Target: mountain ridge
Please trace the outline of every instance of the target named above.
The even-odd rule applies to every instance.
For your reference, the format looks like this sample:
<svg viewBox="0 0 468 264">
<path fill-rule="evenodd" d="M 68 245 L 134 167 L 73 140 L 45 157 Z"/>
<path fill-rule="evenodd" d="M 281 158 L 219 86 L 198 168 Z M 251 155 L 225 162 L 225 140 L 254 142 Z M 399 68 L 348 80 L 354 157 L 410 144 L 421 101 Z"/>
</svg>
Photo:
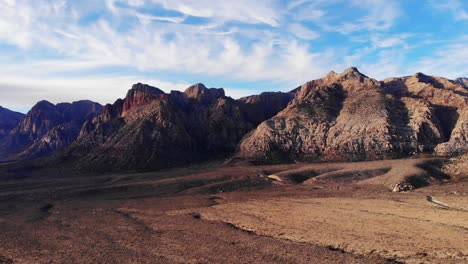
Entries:
<svg viewBox="0 0 468 264">
<path fill-rule="evenodd" d="M 210 159 L 233 156 L 267 162 L 368 160 L 407 157 L 424 153 L 447 155 L 466 152 L 468 148 L 468 94 L 465 86 L 458 81 L 417 73 L 410 76 L 388 78 L 380 82 L 367 76 L 353 66 L 340 73 L 330 72 L 322 78 L 310 81 L 289 92 L 268 92 L 236 99 L 226 96 L 223 88 L 208 88 L 202 83 L 193 84 L 183 91 L 164 92 L 159 88 L 140 83 L 134 84 L 124 97 L 93 111 L 78 122 L 34 125 L 30 115 L 25 115 L 29 140 L 26 149 L 12 151 L 17 159 L 27 159 L 57 153 L 56 162 L 72 162 L 78 169 L 91 170 L 146 170 L 177 166 Z M 10 133 L 22 135 L 13 140 L 0 139 L 0 146 L 14 145 L 24 139 L 20 125 Z M 67 104 L 54 105 L 42 100 L 35 106 L 50 114 Z"/>
</svg>

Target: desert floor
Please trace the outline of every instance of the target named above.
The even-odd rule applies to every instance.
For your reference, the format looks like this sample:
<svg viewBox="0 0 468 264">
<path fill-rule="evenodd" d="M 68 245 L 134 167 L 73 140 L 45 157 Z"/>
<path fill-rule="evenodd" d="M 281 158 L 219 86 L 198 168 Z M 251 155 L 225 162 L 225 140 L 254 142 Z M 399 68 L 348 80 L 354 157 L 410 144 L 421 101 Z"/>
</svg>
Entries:
<svg viewBox="0 0 468 264">
<path fill-rule="evenodd" d="M 440 161 L 428 159 L 411 159 L 373 162 L 271 165 L 255 166 L 242 163 L 227 165 L 216 164 L 155 172 L 96 175 L 84 175 L 61 169 L 40 170 L 8 164 L 0 167 L 0 263 L 468 263 L 468 180 L 452 179 L 436 170 Z M 390 184 L 405 177 L 421 187 L 413 191 L 392 193 Z"/>
</svg>

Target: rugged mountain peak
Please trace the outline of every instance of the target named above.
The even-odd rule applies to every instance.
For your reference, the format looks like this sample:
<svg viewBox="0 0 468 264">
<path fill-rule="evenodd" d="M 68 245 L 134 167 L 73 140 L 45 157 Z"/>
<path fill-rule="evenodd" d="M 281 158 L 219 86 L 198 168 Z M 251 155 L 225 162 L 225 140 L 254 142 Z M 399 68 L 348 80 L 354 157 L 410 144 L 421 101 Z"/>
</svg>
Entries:
<svg viewBox="0 0 468 264">
<path fill-rule="evenodd" d="M 460 77 L 460 78 L 455 79 L 455 82 L 462 85 L 463 86 L 468 89 L 468 78 L 464 77 Z"/>
<path fill-rule="evenodd" d="M 77 138 L 80 127 L 86 120 L 91 118 L 103 109 L 100 104 L 89 101 L 79 101 L 71 103 L 60 103 L 55 105 L 47 101 L 41 101 L 36 104 L 16 126 L 0 143 L 0 160 L 28 159 L 43 156 L 66 147 Z"/>
<path fill-rule="evenodd" d="M 347 75 L 362 76 L 366 76 L 364 75 L 355 67 L 350 67 L 346 69 L 340 74 L 343 75 Z"/>
<path fill-rule="evenodd" d="M 165 93 L 158 88 L 146 84 L 138 83 L 133 85 L 131 89 L 127 93 L 124 102 L 122 110 L 122 115 L 124 115 L 130 110 L 140 106 L 145 105 L 153 101 L 162 97 Z"/>
<path fill-rule="evenodd" d="M 342 72 L 343 73 L 338 74 L 332 71 L 322 78 L 320 79 L 311 81 L 301 86 L 301 87 L 296 98 L 300 100 L 309 98 L 313 94 L 315 90 L 333 86 L 337 87 L 339 86 L 348 93 L 353 93 L 361 91 L 377 90 L 381 90 L 381 83 L 378 81 L 367 76 L 363 74 L 355 67 L 351 67 Z"/>
<path fill-rule="evenodd" d="M 341 85 L 345 91 L 349 92 L 353 92 L 367 90 L 376 90 L 380 89 L 381 85 L 378 81 L 367 76 L 363 74 L 355 67 L 351 67 L 340 73 L 342 74 L 337 75 L 328 82 L 336 83 Z"/>
<path fill-rule="evenodd" d="M 49 109 L 55 107 L 55 105 L 50 102 L 46 100 L 42 100 L 38 102 L 31 108 L 30 113 L 31 111 L 34 112 L 36 110 L 45 109 Z"/>
<path fill-rule="evenodd" d="M 151 86 L 147 84 L 138 83 L 133 85 L 132 84 L 132 88 L 129 91 L 129 93 L 140 92 L 144 93 L 157 94 L 164 94 L 164 92 L 158 88 L 156 87 Z"/>
<path fill-rule="evenodd" d="M 435 78 L 431 76 L 426 75 L 420 72 L 417 73 L 415 73 L 412 77 L 411 75 L 410 79 L 423 83 L 430 84 L 437 88 L 443 88 L 443 85 Z"/>
<path fill-rule="evenodd" d="M 337 73 L 336 72 L 332 70 L 333 71 L 328 72 L 326 76 L 335 76 L 339 74 Z"/>
<path fill-rule="evenodd" d="M 190 100 L 193 100 L 202 103 L 210 103 L 217 99 L 225 96 L 225 93 L 223 88 L 207 88 L 204 84 L 200 83 L 191 86 L 184 91 L 185 96 Z"/>
</svg>

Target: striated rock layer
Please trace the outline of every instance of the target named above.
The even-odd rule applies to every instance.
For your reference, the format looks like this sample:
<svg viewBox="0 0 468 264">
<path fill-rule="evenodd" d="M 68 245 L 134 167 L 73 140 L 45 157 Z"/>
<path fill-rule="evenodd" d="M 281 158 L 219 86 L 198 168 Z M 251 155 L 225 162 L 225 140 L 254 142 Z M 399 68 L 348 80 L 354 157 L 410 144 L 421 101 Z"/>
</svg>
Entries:
<svg viewBox="0 0 468 264">
<path fill-rule="evenodd" d="M 241 141 L 239 156 L 272 162 L 290 160 L 364 160 L 405 157 L 419 153 L 435 153 L 444 155 L 464 152 L 468 151 L 468 118 L 467 109 L 468 103 L 467 90 L 459 83 L 442 78 L 429 76 L 419 73 L 409 77 L 387 79 L 381 82 L 365 76 L 353 67 L 340 74 L 331 72 L 323 78 L 306 83 L 299 90 L 296 97 L 286 108 L 270 119 L 263 122 Z"/>
</svg>

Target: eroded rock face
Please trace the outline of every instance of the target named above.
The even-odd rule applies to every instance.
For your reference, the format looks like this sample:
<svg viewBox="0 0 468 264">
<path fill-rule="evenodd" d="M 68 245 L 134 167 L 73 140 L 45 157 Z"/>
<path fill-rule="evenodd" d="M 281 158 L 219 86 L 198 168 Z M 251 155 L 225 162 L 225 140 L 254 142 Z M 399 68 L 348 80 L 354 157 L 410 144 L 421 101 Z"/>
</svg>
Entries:
<svg viewBox="0 0 468 264">
<path fill-rule="evenodd" d="M 64 159 L 77 160 L 76 165 L 84 169 L 101 170 L 142 170 L 169 167 L 214 158 L 232 153 L 242 137 L 254 128 L 247 118 L 242 103 L 226 96 L 223 89 L 217 88 L 207 88 L 202 84 L 197 84 L 188 88 L 183 92 L 173 91 L 169 94 L 161 93 L 159 89 L 146 88 L 135 93 L 135 85 L 127 94 L 125 99 L 116 101 L 113 105 L 106 105 L 102 113 L 83 125 L 78 139 L 67 152 Z"/>
<path fill-rule="evenodd" d="M 466 109 L 468 105 L 466 91 L 459 83 L 442 78 L 429 76 L 419 73 L 409 77 L 387 79 L 381 83 L 362 74 L 355 68 L 350 68 L 339 74 L 332 72 L 323 78 L 306 83 L 300 88 L 295 99 L 282 111 L 272 118 L 260 124 L 257 129 L 244 138 L 240 144 L 240 156 L 271 162 L 290 160 L 367 160 L 387 158 L 407 157 L 418 153 L 431 152 L 435 150 L 438 154 L 464 152 L 468 150 Z"/>
<path fill-rule="evenodd" d="M 24 118 L 24 114 L 12 111 L 8 109 L 4 108 L 0 106 L 0 140 L 2 140 L 5 136 L 9 134 L 10 131 L 20 123 L 20 121 Z"/>
<path fill-rule="evenodd" d="M 350 68 L 339 74 L 332 71 L 321 79 L 311 81 L 288 93 L 264 93 L 235 100 L 226 96 L 222 88 L 208 88 L 200 83 L 189 87 L 184 92 L 172 91 L 169 95 L 155 87 L 140 83 L 133 85 L 125 97 L 103 107 L 88 101 L 54 105 L 45 101 L 39 102 L 26 116 L 0 143 L 0 161 L 14 158 L 25 159 L 41 156 L 66 149 L 58 158 L 58 162 L 68 161 L 83 169 L 94 170 L 138 170 L 157 169 L 224 157 L 236 151 L 242 157 L 271 162 L 306 160 L 341 161 L 346 160 L 368 160 L 406 157 L 422 153 L 449 155 L 468 152 L 468 100 L 467 89 L 457 81 L 417 73 L 411 76 L 377 81 L 362 74 L 355 68 Z"/>
<path fill-rule="evenodd" d="M 44 156 L 63 149 L 76 139 L 80 128 L 85 121 L 101 111 L 102 106 L 97 103 L 89 101 L 81 101 L 70 103 L 62 103 L 55 105 L 46 101 L 40 101 L 28 112 L 24 118 L 0 143 L 0 159 L 6 160 L 25 159 L 29 159 Z"/>
<path fill-rule="evenodd" d="M 217 99 L 220 98 L 224 97 L 225 95 L 224 89 L 220 88 L 207 88 L 204 84 L 200 83 L 198 83 L 192 86 L 191 86 L 185 90 L 183 94 L 188 101 L 206 105 L 206 104 L 210 104 Z"/>
<path fill-rule="evenodd" d="M 98 116 L 83 126 L 80 137 L 67 151 L 66 156 L 76 161 L 77 167 L 99 171 L 160 168 L 173 166 L 187 163 L 195 149 L 195 144 L 185 128 L 181 113 L 168 96 L 162 96 L 142 106 L 126 110 L 125 115 L 116 118 L 108 119 Z M 113 106 L 118 108 L 118 104 Z M 180 149 L 184 149 L 183 153 Z"/>
<path fill-rule="evenodd" d="M 459 77 L 461 78 L 458 78 L 454 81 L 462 85 L 466 88 L 468 89 L 468 78 L 464 77 Z"/>
<path fill-rule="evenodd" d="M 138 83 L 133 85 L 131 89 L 127 93 L 127 94 L 123 103 L 121 114 L 124 115 L 130 110 L 137 107 L 150 103 L 161 96 L 165 94 L 163 91 L 155 87 L 145 84 Z"/>
<path fill-rule="evenodd" d="M 256 126 L 263 121 L 268 119 L 274 116 L 279 112 L 285 108 L 294 97 L 296 95 L 292 92 L 287 93 L 279 92 L 263 92 L 262 94 L 249 96 L 238 99 L 238 101 L 242 102 L 245 113 L 246 111 L 247 118 L 250 122 Z"/>
</svg>

